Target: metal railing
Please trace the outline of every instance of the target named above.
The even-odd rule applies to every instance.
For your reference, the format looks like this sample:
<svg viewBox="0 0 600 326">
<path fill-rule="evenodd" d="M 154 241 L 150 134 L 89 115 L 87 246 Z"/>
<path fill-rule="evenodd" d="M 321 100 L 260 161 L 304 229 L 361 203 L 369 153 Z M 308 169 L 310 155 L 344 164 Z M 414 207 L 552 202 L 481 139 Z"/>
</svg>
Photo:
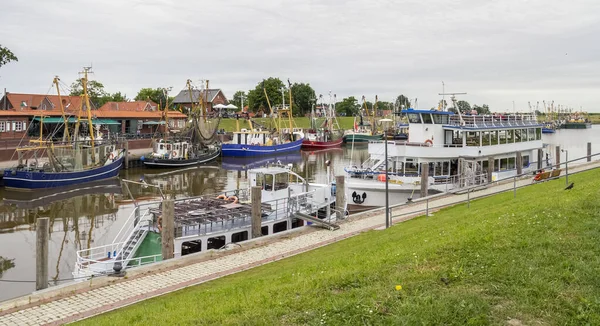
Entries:
<svg viewBox="0 0 600 326">
<path fill-rule="evenodd" d="M 456 115 L 451 116 L 448 125 L 462 127 L 460 126 L 471 127 L 521 127 L 535 126 L 539 124 L 535 115 L 527 114 L 512 114 L 508 115 L 462 115 L 462 122 L 460 117 Z"/>
</svg>

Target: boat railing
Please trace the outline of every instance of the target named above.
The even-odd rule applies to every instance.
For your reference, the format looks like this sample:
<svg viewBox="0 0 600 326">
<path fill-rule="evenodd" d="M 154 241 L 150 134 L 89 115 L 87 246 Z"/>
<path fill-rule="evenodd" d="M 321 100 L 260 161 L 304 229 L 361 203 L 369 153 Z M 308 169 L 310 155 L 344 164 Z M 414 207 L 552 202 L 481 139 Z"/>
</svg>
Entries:
<svg viewBox="0 0 600 326">
<path fill-rule="evenodd" d="M 162 254 L 131 258 L 128 258 L 116 260 L 119 254 L 119 249 L 121 251 L 126 242 L 120 242 L 77 251 L 77 257 L 75 269 L 75 276 L 79 277 L 114 273 L 113 267 L 119 262 L 123 268 L 130 266 L 139 266 L 156 262 L 162 259 Z"/>
<path fill-rule="evenodd" d="M 511 127 L 525 127 L 538 125 L 537 118 L 534 114 L 514 114 L 506 115 L 496 114 L 494 115 L 463 115 L 462 118 L 454 115 L 450 117 L 448 125 L 455 127 L 486 128 Z"/>
</svg>

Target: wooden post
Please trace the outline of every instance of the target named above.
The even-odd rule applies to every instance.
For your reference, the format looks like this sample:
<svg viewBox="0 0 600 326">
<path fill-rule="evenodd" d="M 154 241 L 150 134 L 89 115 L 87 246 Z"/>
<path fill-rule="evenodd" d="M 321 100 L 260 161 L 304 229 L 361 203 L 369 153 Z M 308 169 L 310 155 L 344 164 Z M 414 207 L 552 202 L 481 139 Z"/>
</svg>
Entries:
<svg viewBox="0 0 600 326">
<path fill-rule="evenodd" d="M 521 152 L 517 152 L 516 155 L 516 165 L 517 175 L 521 175 L 523 171 L 522 157 L 522 153 Z"/>
<path fill-rule="evenodd" d="M 253 186 L 251 189 L 251 216 L 252 234 L 252 238 L 256 238 L 262 236 L 261 228 L 262 226 L 262 209 L 261 211 L 262 203 L 262 187 L 258 186 Z"/>
<path fill-rule="evenodd" d="M 428 180 L 429 164 L 427 163 L 422 163 L 420 164 L 421 174 L 421 182 L 420 197 L 423 198 L 427 196 L 428 192 Z"/>
<path fill-rule="evenodd" d="M 543 166 L 543 159 L 544 161 L 543 154 L 543 149 L 538 149 L 537 154 L 537 166 L 538 170 L 541 170 Z"/>
<path fill-rule="evenodd" d="M 555 158 L 556 160 L 556 164 L 557 168 L 560 168 L 560 165 L 561 161 L 560 156 L 561 152 L 560 147 L 558 144 L 556 147 L 556 153 L 555 151 L 556 158 Z"/>
<path fill-rule="evenodd" d="M 591 162 L 592 148 L 592 144 L 593 143 L 589 142 L 587 144 L 587 162 Z"/>
<path fill-rule="evenodd" d="M 345 216 L 345 205 L 346 207 L 345 198 L 345 179 L 343 175 L 339 176 L 336 176 L 336 204 L 337 218 L 342 220 Z"/>
<path fill-rule="evenodd" d="M 124 144 L 125 150 L 124 164 L 124 168 L 127 169 L 129 168 L 129 145 L 127 139 Z"/>
<path fill-rule="evenodd" d="M 36 290 L 40 290 L 44 289 L 48 287 L 48 251 L 49 229 L 49 218 L 38 218 L 36 222 Z"/>
<path fill-rule="evenodd" d="M 489 157 L 488 160 L 488 169 L 487 173 L 488 177 L 488 183 L 492 183 L 493 175 L 493 173 L 495 169 L 495 161 L 494 157 Z"/>
<path fill-rule="evenodd" d="M 174 257 L 174 199 L 169 198 L 162 201 L 162 221 L 161 219 L 162 227 L 161 235 L 162 245 L 162 259 L 165 260 L 170 259 Z"/>
</svg>

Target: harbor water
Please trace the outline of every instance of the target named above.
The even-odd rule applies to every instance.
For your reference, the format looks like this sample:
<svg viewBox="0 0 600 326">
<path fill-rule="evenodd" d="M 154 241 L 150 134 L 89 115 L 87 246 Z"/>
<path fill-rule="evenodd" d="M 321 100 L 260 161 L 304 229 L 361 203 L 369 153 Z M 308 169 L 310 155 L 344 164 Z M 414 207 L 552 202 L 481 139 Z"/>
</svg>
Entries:
<svg viewBox="0 0 600 326">
<path fill-rule="evenodd" d="M 137 198 L 151 200 L 160 198 L 156 188 L 131 184 L 124 188 L 119 181 L 113 180 L 99 184 L 41 193 L 17 193 L 1 189 L 0 195 L 3 199 L 0 209 L 0 293 L 0 301 L 27 294 L 35 291 L 35 250 L 36 246 L 35 223 L 38 217 L 49 217 L 50 223 L 49 258 L 50 286 L 72 281 L 77 251 L 83 249 L 111 243 L 132 210 L 133 205 L 129 200 L 129 191 Z M 324 183 L 332 180 L 334 175 L 343 175 L 345 166 L 358 165 L 368 159 L 367 147 L 346 145 L 341 149 L 318 151 L 304 151 L 282 157 L 265 158 L 251 161 L 225 158 L 208 165 L 181 170 L 163 170 L 140 168 L 121 171 L 120 177 L 127 180 L 140 181 L 161 186 L 162 191 L 180 198 L 211 194 L 247 186 L 247 169 L 261 166 L 279 161 L 283 164 L 291 164 L 294 171 L 312 182 Z M 587 142 L 592 142 L 592 152 L 600 152 L 600 126 L 596 125 L 592 129 L 578 130 L 557 130 L 555 134 L 544 134 L 543 139 L 550 157 L 554 162 L 555 146 L 559 145 L 566 151 L 561 153 L 561 162 L 565 161 L 568 152 L 569 159 L 586 156 L 587 152 Z M 328 174 L 326 161 L 330 161 L 330 173 Z"/>
</svg>

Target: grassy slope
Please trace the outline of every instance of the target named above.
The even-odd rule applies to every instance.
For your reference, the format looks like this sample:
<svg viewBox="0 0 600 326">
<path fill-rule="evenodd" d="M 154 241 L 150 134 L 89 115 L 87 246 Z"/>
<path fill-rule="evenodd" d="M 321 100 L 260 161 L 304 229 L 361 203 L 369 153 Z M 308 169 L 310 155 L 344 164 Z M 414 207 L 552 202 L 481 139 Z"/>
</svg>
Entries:
<svg viewBox="0 0 600 326">
<path fill-rule="evenodd" d="M 598 182 L 600 169 L 570 177 L 576 184 L 572 191 L 564 191 L 564 179 L 558 180 L 519 190 L 517 200 L 511 192 L 472 202 L 470 209 L 461 205 L 438 212 L 432 217 L 422 217 L 397 225 L 386 231 L 372 231 L 314 251 L 147 301 L 85 321 L 89 325 L 140 324 L 330 324 L 343 325 L 366 324 L 505 324 L 512 318 L 527 324 L 600 324 L 600 245 L 600 196 Z M 396 291 L 395 285 L 402 285 L 402 290 Z"/>
<path fill-rule="evenodd" d="M 236 119 L 226 118 L 228 119 L 221 119 L 219 126 L 219 129 L 224 129 L 229 132 L 236 130 Z M 347 130 L 353 128 L 353 117 L 338 117 L 338 122 L 342 130 Z M 310 128 L 310 122 L 309 118 L 305 117 L 298 117 L 293 119 L 297 127 L 302 128 Z M 270 119 L 259 118 L 261 119 L 253 119 L 258 122 L 262 123 L 266 126 L 269 126 Z M 248 128 L 249 126 L 246 120 L 240 118 L 240 128 Z"/>
</svg>

